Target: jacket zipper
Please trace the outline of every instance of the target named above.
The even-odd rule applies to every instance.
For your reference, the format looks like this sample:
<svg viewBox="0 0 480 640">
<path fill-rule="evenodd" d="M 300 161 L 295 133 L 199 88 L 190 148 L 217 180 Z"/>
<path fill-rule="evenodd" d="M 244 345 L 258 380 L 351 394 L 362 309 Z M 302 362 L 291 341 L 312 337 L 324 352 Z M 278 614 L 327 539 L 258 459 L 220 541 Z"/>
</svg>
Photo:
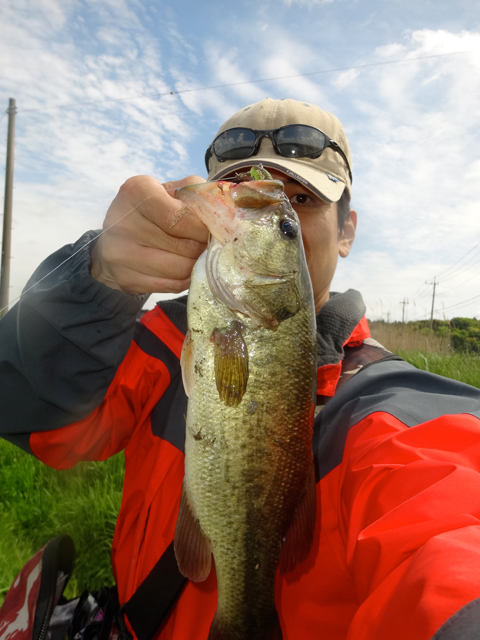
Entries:
<svg viewBox="0 0 480 640">
<path fill-rule="evenodd" d="M 51 594 L 48 600 L 45 615 L 40 632 L 38 636 L 37 640 L 45 640 L 47 634 L 50 621 L 53 612 L 54 594 Z"/>
</svg>

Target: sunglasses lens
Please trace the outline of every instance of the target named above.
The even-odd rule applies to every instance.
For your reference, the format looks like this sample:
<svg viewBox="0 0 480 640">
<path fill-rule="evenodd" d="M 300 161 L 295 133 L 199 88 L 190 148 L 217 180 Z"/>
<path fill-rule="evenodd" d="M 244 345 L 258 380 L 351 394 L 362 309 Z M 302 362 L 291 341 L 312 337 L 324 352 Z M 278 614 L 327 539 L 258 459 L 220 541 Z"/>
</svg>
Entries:
<svg viewBox="0 0 480 640">
<path fill-rule="evenodd" d="M 216 138 L 213 144 L 213 148 L 216 155 L 219 159 L 224 160 L 242 159 L 250 156 L 254 152 L 256 136 L 254 131 L 246 128 L 236 128 L 225 131 Z"/>
<path fill-rule="evenodd" d="M 324 150 L 327 140 L 325 135 L 320 131 L 312 127 L 305 125 L 293 125 L 286 126 L 277 131 L 276 136 L 276 144 L 282 156 L 287 157 L 301 157 L 318 156 Z"/>
</svg>

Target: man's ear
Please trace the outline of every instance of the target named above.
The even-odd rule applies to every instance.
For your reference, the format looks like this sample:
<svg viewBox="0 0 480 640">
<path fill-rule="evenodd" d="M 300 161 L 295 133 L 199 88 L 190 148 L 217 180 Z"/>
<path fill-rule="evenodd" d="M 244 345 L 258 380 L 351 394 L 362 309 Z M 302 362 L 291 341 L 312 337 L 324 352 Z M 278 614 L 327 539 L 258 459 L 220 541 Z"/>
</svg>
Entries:
<svg viewBox="0 0 480 640">
<path fill-rule="evenodd" d="M 354 240 L 357 223 L 357 212 L 351 208 L 349 218 L 345 221 L 338 245 L 339 247 L 339 255 L 343 258 L 348 256 Z"/>
</svg>

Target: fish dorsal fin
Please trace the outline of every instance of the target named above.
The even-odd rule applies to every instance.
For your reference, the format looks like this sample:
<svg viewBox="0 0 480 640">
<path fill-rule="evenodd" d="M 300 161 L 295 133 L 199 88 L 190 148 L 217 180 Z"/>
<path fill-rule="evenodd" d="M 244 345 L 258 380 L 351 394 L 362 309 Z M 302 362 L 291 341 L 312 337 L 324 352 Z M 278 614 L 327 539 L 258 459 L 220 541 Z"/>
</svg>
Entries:
<svg viewBox="0 0 480 640">
<path fill-rule="evenodd" d="M 192 511 L 186 490 L 183 486 L 179 512 L 175 531 L 174 544 L 174 550 L 180 572 L 186 577 L 193 581 L 200 582 L 204 581 L 210 573 L 211 567 L 211 546 L 209 541 L 202 531 L 198 520 L 194 515 Z"/>
<path fill-rule="evenodd" d="M 212 332 L 211 339 L 214 344 L 214 357 L 216 385 L 220 398 L 227 406 L 234 407 L 239 405 L 247 388 L 248 376 L 248 353 L 241 330 L 241 323 L 234 321 L 229 329 L 221 330 L 217 328 Z"/>
<path fill-rule="evenodd" d="M 308 474 L 303 492 L 300 499 L 292 521 L 287 532 L 281 551 L 279 563 L 279 569 L 281 574 L 291 571 L 299 564 L 305 560 L 308 556 L 313 539 L 316 516 L 316 487 L 314 466 L 312 462 L 311 469 Z"/>
</svg>

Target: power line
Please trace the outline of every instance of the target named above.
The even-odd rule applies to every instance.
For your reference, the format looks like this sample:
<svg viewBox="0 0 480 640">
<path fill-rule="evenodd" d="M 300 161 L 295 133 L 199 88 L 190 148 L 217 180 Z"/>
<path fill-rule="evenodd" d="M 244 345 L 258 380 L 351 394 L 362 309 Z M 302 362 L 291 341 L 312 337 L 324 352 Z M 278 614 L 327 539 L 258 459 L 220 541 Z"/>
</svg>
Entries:
<svg viewBox="0 0 480 640">
<path fill-rule="evenodd" d="M 472 267 L 478 263 L 478 261 L 474 262 L 473 264 L 469 264 L 472 260 L 479 257 L 480 253 L 480 248 L 476 253 L 472 254 L 469 259 L 462 264 L 458 266 L 456 271 L 450 274 L 442 280 L 445 282 L 455 278 L 469 270 Z"/>
<path fill-rule="evenodd" d="M 425 301 L 431 296 L 431 292 L 428 287 L 424 292 L 418 295 L 414 298 L 415 303 L 420 303 Z M 428 284 L 434 284 L 425 282 L 420 289 L 424 286 Z"/>
<path fill-rule="evenodd" d="M 452 287 L 446 291 L 442 291 L 439 295 L 442 297 L 454 290 L 457 290 L 475 278 L 477 278 L 480 274 L 477 272 L 466 280 Z M 450 278 L 446 278 L 443 282 L 448 281 L 451 279 L 455 279 L 456 277 L 461 275 L 470 269 L 478 264 L 480 264 L 480 260 L 477 261 L 470 265 L 464 270 L 456 274 Z M 422 297 L 416 299 L 421 301 Z M 426 297 L 424 293 L 423 298 Z M 472 257 L 477 257 L 478 253 L 477 255 Z"/>
<path fill-rule="evenodd" d="M 476 265 L 479 261 L 469 264 L 474 259 L 480 255 L 480 248 L 467 260 L 463 264 L 459 264 L 473 251 L 480 245 L 480 243 L 477 243 L 465 254 L 454 263 L 442 271 L 440 275 L 445 274 L 452 269 L 455 271 L 451 273 L 444 278 L 443 277 L 443 282 L 449 281 L 449 280 L 461 275 Z M 424 289 L 426 283 L 422 283 L 417 289 L 415 293 L 410 298 L 420 301 L 430 296 L 430 291 Z M 453 268 L 459 265 L 456 270 Z M 461 284 L 457 286 L 462 286 Z"/>
<path fill-rule="evenodd" d="M 443 311 L 457 307 L 459 307 L 464 306 L 476 300 L 480 300 L 480 295 L 478 295 L 471 298 L 469 299 L 443 308 L 442 311 Z"/>
<path fill-rule="evenodd" d="M 456 303 L 447 307 L 443 307 L 442 309 L 435 309 L 435 313 L 438 313 L 455 308 L 460 308 L 477 300 L 480 300 L 480 294 L 472 298 Z M 418 319 L 419 321 L 426 320 L 429 314 L 428 312 L 421 315 Z"/>
<path fill-rule="evenodd" d="M 415 298 L 418 294 L 419 296 L 421 291 L 425 285 L 425 283 L 422 283 L 418 288 L 415 293 L 410 297 Z"/>
<path fill-rule="evenodd" d="M 346 67 L 322 70 L 284 76 L 257 79 L 204 87 L 200 87 L 175 91 L 174 90 L 153 94 L 145 94 L 133 97 L 117 98 L 108 98 L 99 100 L 73 103 L 26 109 L 22 109 L 17 113 L 23 113 L 57 109 L 70 108 L 110 102 L 115 102 L 128 101 L 146 98 L 156 98 L 171 95 L 179 95 L 185 93 L 217 89 L 248 84 L 277 81 L 281 80 L 314 75 L 360 69 L 371 67 L 436 58 L 457 55 L 468 54 L 477 50 L 469 50 L 415 57 L 369 63 Z"/>
<path fill-rule="evenodd" d="M 416 296 L 415 301 L 417 302 L 421 302 L 426 299 L 430 297 L 431 293 L 429 289 L 427 289 L 421 294 Z"/>
<path fill-rule="evenodd" d="M 446 273 L 460 262 L 470 253 L 477 247 L 479 246 L 479 243 L 477 243 L 465 254 L 458 260 L 442 272 L 439 275 L 439 277 L 445 274 Z"/>
<path fill-rule="evenodd" d="M 473 279 L 478 277 L 480 274 L 480 273 L 476 273 L 461 284 L 457 285 L 446 291 L 442 292 L 442 295 L 445 295 L 450 292 L 454 289 L 457 289 L 469 282 Z"/>
</svg>

